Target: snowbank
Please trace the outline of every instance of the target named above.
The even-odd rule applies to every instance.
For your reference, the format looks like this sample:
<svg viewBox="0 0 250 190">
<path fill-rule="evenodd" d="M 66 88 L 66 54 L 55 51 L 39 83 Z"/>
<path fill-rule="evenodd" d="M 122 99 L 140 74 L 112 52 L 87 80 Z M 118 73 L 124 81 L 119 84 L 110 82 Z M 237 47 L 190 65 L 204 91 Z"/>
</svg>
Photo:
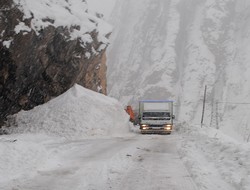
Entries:
<svg viewBox="0 0 250 190">
<path fill-rule="evenodd" d="M 24 19 L 32 18 L 31 23 L 31 28 L 38 33 L 42 29 L 50 25 L 56 27 L 62 26 L 70 29 L 70 35 L 72 40 L 77 38 L 81 39 L 83 43 L 87 43 L 92 41 L 92 37 L 88 34 L 96 29 L 98 32 L 98 40 L 104 43 L 108 43 L 108 39 L 106 37 L 107 34 L 111 32 L 112 28 L 111 26 L 102 20 L 88 13 L 88 8 L 86 2 L 81 0 L 41 0 L 37 1 L 31 0 L 13 0 L 17 6 L 24 14 Z M 27 30 L 28 26 L 23 26 L 23 28 Z M 80 26 L 77 28 L 73 29 L 72 27 Z M 20 30 L 16 30 L 17 33 Z"/>
<path fill-rule="evenodd" d="M 23 183 L 23 179 L 28 179 L 38 174 L 38 168 L 42 169 L 45 167 L 53 168 L 54 167 L 60 167 L 58 163 L 61 158 L 57 158 L 58 151 L 63 152 L 58 146 L 67 142 L 75 142 L 80 139 L 87 140 L 98 139 L 105 140 L 111 137 L 129 136 L 134 134 L 130 132 L 129 117 L 117 100 L 84 88 L 75 84 L 72 88 L 60 96 L 40 106 L 28 111 L 22 111 L 10 117 L 8 121 L 11 126 L 6 130 L 11 134 L 0 136 L 0 189 L 9 189 L 5 186 L 13 186 L 13 190 L 19 188 L 9 184 L 16 184 Z"/>
<path fill-rule="evenodd" d="M 74 139 L 89 138 L 92 136 L 96 137 L 111 136 L 123 136 L 129 134 L 129 121 L 128 116 L 121 105 L 119 104 L 117 100 L 84 88 L 78 85 L 74 85 L 72 88 L 60 96 L 43 105 L 36 107 L 29 111 L 22 111 L 15 115 L 9 118 L 9 122 L 10 126 L 17 126 L 15 127 L 11 127 L 7 130 L 11 133 L 27 133 L 44 134 L 67 138 L 68 139 Z"/>
<path fill-rule="evenodd" d="M 227 184 L 231 184 L 235 189 L 240 189 L 245 190 L 249 189 L 250 185 L 250 177 L 249 173 L 250 169 L 250 145 L 247 143 L 239 143 L 234 139 L 224 134 L 219 130 L 214 129 L 209 127 L 205 127 L 201 128 L 196 126 L 190 126 L 189 130 L 187 130 L 183 133 L 182 144 L 180 148 L 180 154 L 188 170 L 192 175 L 195 181 L 198 185 L 200 189 L 204 189 L 204 187 L 210 187 L 207 189 L 221 189 L 221 187 L 225 187 L 225 189 L 231 189 L 230 187 L 226 188 Z M 221 181 L 225 181 L 225 184 L 221 184 Z M 210 183 L 212 179 L 213 183 Z M 221 178 L 222 180 L 218 180 Z"/>
</svg>

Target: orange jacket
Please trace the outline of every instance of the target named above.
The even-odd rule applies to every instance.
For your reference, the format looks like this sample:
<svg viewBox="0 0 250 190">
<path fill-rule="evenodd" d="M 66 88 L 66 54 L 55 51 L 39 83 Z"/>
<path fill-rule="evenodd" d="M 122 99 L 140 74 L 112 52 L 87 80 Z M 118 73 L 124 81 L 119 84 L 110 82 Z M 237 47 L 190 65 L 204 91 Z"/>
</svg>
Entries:
<svg viewBox="0 0 250 190">
<path fill-rule="evenodd" d="M 130 121 L 135 121 L 135 116 L 131 106 L 126 106 L 128 107 L 124 110 L 130 115 Z"/>
</svg>

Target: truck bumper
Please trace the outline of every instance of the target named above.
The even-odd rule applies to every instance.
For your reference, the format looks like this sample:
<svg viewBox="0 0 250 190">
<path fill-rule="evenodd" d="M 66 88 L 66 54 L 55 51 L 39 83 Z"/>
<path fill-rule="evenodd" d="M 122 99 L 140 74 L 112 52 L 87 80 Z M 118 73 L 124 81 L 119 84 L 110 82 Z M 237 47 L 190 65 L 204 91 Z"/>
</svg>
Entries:
<svg viewBox="0 0 250 190">
<path fill-rule="evenodd" d="M 172 130 L 158 129 L 141 129 L 141 134 L 171 134 Z"/>
</svg>

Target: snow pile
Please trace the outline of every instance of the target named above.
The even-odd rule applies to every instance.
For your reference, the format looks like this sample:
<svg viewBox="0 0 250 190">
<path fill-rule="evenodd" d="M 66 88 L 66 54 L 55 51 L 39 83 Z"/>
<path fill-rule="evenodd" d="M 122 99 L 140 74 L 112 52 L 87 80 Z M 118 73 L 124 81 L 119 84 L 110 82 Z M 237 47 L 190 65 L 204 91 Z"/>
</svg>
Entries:
<svg viewBox="0 0 250 190">
<path fill-rule="evenodd" d="M 104 43 L 108 43 L 107 34 L 111 32 L 112 28 L 111 26 L 102 20 L 88 13 L 87 5 L 85 1 L 79 0 L 41 0 L 37 1 L 31 0 L 13 0 L 17 6 L 24 14 L 24 19 L 28 19 L 32 18 L 31 23 L 31 28 L 37 32 L 49 26 L 59 27 L 60 26 L 66 27 L 70 30 L 70 34 L 71 40 L 78 38 L 82 39 L 83 44 L 92 42 L 92 38 L 90 34 L 88 34 L 97 29 L 98 35 L 98 40 Z M 19 24 L 15 30 L 17 33 L 21 30 L 20 27 L 23 26 L 24 31 L 28 30 L 28 26 Z"/>
<path fill-rule="evenodd" d="M 201 190 L 204 187 L 209 187 L 209 189 L 220 189 L 223 187 L 228 190 L 232 189 L 226 184 L 230 184 L 236 189 L 240 189 L 245 190 L 249 189 L 250 185 L 250 177 L 249 173 L 250 169 L 250 145 L 240 143 L 229 137 L 223 134 L 220 130 L 216 130 L 211 128 L 204 127 L 202 128 L 193 126 L 189 126 L 189 130 L 183 133 L 182 144 L 180 148 L 180 154 L 187 168 L 195 181 L 198 185 Z M 226 182 L 223 184 L 220 182 L 222 181 Z M 213 183 L 210 183 L 212 179 Z"/>
<path fill-rule="evenodd" d="M 35 108 L 29 111 L 22 111 L 13 116 L 9 120 L 11 126 L 17 126 L 15 127 L 11 127 L 7 130 L 11 133 L 31 133 L 44 134 L 67 138 L 68 139 L 74 139 L 89 138 L 92 136 L 96 137 L 111 136 L 123 136 L 129 134 L 129 117 L 117 100 L 107 97 L 103 95 L 84 88 L 78 85 L 75 85 L 65 93 L 43 105 L 35 107 Z"/>
<path fill-rule="evenodd" d="M 78 151 L 85 157 L 85 152 L 82 148 L 83 145 L 89 147 L 87 141 L 98 140 L 104 141 L 112 137 L 134 136 L 130 131 L 130 127 L 129 117 L 117 100 L 84 88 L 78 85 L 74 85 L 73 87 L 63 94 L 47 103 L 28 111 L 22 111 L 10 117 L 8 121 L 11 127 L 6 129 L 9 135 L 0 136 L 0 189 L 14 189 L 19 187 L 13 184 L 24 184 L 25 179 L 29 179 L 39 174 L 41 171 L 49 169 L 61 169 L 60 161 L 64 161 L 65 157 L 64 153 L 65 149 L 64 144 L 76 142 L 81 142 L 79 147 L 82 147 L 73 154 L 76 155 Z M 70 146 L 69 150 L 75 150 Z M 108 148 L 112 149 L 113 144 Z M 92 145 L 89 149 L 93 150 Z M 71 165 L 74 162 L 70 161 Z"/>
</svg>

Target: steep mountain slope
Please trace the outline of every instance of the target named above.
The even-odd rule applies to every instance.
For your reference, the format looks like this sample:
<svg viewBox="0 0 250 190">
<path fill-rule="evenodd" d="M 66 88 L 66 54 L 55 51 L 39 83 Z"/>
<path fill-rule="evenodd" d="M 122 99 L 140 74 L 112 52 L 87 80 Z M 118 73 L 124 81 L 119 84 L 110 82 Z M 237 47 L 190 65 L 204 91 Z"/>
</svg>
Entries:
<svg viewBox="0 0 250 190">
<path fill-rule="evenodd" d="M 180 122 L 196 124 L 200 124 L 204 88 L 207 84 L 207 101 L 205 113 L 205 124 L 221 129 L 242 140 L 247 140 L 249 134 L 248 125 L 249 107 L 246 103 L 250 102 L 249 74 L 250 74 L 249 64 L 250 18 L 249 11 L 250 1 L 222 0 L 193 0 L 189 1 L 183 0 L 139 0 L 135 2 L 131 0 L 125 2 L 120 0 L 116 4 L 111 21 L 115 28 L 108 54 L 108 87 L 109 95 L 117 98 L 125 104 L 129 103 L 136 106 L 138 99 L 174 99 L 176 103 L 176 112 L 177 118 Z M 236 130 L 239 136 L 234 134 Z"/>
</svg>

